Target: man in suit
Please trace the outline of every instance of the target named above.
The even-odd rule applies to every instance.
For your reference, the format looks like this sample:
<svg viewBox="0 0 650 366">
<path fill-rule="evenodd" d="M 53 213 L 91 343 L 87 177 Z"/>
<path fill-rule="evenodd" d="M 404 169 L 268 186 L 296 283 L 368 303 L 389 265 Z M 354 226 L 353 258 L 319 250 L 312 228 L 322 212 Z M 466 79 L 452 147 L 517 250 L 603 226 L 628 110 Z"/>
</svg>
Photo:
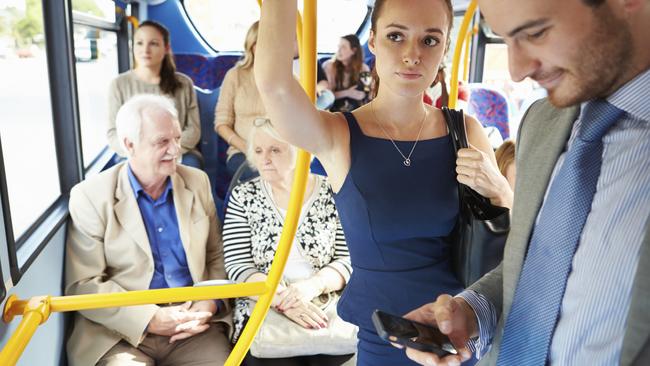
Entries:
<svg viewBox="0 0 650 366">
<path fill-rule="evenodd" d="M 128 154 L 128 160 L 77 185 L 71 191 L 69 206 L 71 221 L 68 231 L 66 259 L 66 295 L 105 293 L 190 286 L 200 281 L 225 278 L 221 236 L 207 175 L 198 169 L 178 165 L 181 132 L 173 102 L 162 96 L 140 95 L 132 98 L 121 107 L 117 115 L 117 133 Z M 148 305 L 80 311 L 75 314 L 74 328 L 67 346 L 69 362 L 72 366 L 102 365 L 223 365 L 230 351 L 228 338 L 230 317 L 228 305 L 221 301 L 207 300 L 175 304 Z"/>
<path fill-rule="evenodd" d="M 479 0 L 480 9 L 493 30 L 503 37 L 508 46 L 510 74 L 516 82 L 531 77 L 548 91 L 548 98 L 535 103 L 524 117 L 517 144 L 517 178 L 511 228 L 502 264 L 458 296 L 442 295 L 437 300 L 407 314 L 407 318 L 438 326 L 460 350 L 461 356 L 438 357 L 434 354 L 407 349 L 410 358 L 424 365 L 456 365 L 470 357 L 472 347 L 481 357 L 480 365 L 649 365 L 650 358 L 650 76 L 650 0 Z"/>
</svg>

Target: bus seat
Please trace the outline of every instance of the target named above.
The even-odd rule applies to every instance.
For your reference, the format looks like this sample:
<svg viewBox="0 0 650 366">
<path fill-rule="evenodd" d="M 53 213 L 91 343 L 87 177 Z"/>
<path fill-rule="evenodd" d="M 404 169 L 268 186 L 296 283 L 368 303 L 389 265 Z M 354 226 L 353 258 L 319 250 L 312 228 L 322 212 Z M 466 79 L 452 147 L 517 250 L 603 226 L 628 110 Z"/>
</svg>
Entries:
<svg viewBox="0 0 650 366">
<path fill-rule="evenodd" d="M 241 58 L 237 55 L 222 55 L 211 57 L 199 54 L 175 54 L 174 57 L 176 65 L 178 71 L 189 76 L 193 81 L 195 86 L 202 89 L 212 90 L 220 87 L 226 72 Z"/>
<path fill-rule="evenodd" d="M 504 94 L 496 89 L 484 84 L 470 83 L 468 86 L 470 90 L 468 105 L 468 113 L 478 119 L 484 127 L 494 127 L 498 129 L 503 140 L 507 139 L 510 133 L 509 128 L 509 123 L 510 119 L 509 115 L 510 111 L 508 100 Z"/>
<path fill-rule="evenodd" d="M 228 177 L 222 177 L 219 175 L 225 173 L 225 149 L 226 145 L 215 132 L 213 123 L 214 119 L 214 113 L 219 94 L 220 89 L 210 90 L 206 90 L 199 88 L 195 88 L 198 102 L 201 126 L 201 138 L 199 147 L 204 159 L 204 169 L 208 176 L 213 190 L 213 196 L 218 210 L 223 208 L 223 198 L 227 189 L 227 185 L 229 181 Z"/>
</svg>

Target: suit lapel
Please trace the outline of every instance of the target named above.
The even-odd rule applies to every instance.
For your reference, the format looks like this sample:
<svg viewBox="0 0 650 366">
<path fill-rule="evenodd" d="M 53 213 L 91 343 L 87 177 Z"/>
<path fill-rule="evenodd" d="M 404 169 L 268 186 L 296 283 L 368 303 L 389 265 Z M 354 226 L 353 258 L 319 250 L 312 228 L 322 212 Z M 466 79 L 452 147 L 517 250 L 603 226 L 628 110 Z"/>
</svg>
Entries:
<svg viewBox="0 0 650 366">
<path fill-rule="evenodd" d="M 647 223 L 645 236 L 642 244 L 638 266 L 632 289 L 630 307 L 626 323 L 626 328 L 621 355 L 621 365 L 632 365 L 638 355 L 647 345 L 650 335 L 650 266 L 648 265 L 650 262 L 650 223 Z"/>
<path fill-rule="evenodd" d="M 541 206 L 556 163 L 559 157 L 565 149 L 573 125 L 579 113 L 579 107 L 574 107 L 563 109 L 555 109 L 545 99 L 526 120 L 518 143 L 517 160 L 517 180 L 515 189 L 516 195 L 511 228 L 506 250 L 504 264 L 504 314 L 508 314 L 527 250 L 534 225 Z"/>
<path fill-rule="evenodd" d="M 115 214 L 118 220 L 124 229 L 144 252 L 151 261 L 153 261 L 150 244 L 148 238 L 145 227 L 136 198 L 128 178 L 127 167 L 127 162 L 120 169 L 115 196 L 117 201 L 114 207 Z"/>
<path fill-rule="evenodd" d="M 191 248 L 191 213 L 194 195 L 191 191 L 187 189 L 184 181 L 178 173 L 171 176 L 173 191 L 173 196 L 177 219 L 179 227 L 179 232 L 183 247 L 185 251 L 190 271 L 192 272 L 196 267 L 193 262 L 193 258 Z M 192 273 L 192 277 L 196 279 L 195 273 Z"/>
</svg>

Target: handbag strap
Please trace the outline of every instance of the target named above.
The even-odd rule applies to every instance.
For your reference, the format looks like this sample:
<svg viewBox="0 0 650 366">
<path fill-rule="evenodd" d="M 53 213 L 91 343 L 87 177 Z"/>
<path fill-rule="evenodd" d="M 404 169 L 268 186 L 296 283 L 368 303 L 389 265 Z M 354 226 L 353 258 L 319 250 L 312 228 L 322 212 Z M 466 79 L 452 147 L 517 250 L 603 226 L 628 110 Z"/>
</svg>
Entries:
<svg viewBox="0 0 650 366">
<path fill-rule="evenodd" d="M 489 199 L 481 195 L 471 188 L 462 183 L 458 183 L 459 201 L 462 213 L 464 208 L 468 209 L 473 212 L 475 216 L 485 219 L 498 216 L 507 209 L 492 205 Z M 459 149 L 468 147 L 468 141 L 466 131 L 465 116 L 462 110 L 458 111 L 444 107 L 442 109 L 452 141 L 457 157 L 457 153 Z"/>
<path fill-rule="evenodd" d="M 449 109 L 448 107 L 442 107 L 442 110 L 453 145 L 456 158 L 457 156 L 458 150 L 468 147 L 468 143 L 466 131 L 464 114 L 462 110 Z M 463 207 L 463 202 L 465 198 L 465 190 L 470 188 L 463 184 L 458 183 L 459 197 L 461 207 Z"/>
<path fill-rule="evenodd" d="M 468 143 L 465 125 L 465 121 L 464 114 L 462 110 L 458 110 L 450 109 L 447 107 L 442 107 L 442 109 L 453 145 L 456 152 L 460 149 L 468 147 Z"/>
</svg>

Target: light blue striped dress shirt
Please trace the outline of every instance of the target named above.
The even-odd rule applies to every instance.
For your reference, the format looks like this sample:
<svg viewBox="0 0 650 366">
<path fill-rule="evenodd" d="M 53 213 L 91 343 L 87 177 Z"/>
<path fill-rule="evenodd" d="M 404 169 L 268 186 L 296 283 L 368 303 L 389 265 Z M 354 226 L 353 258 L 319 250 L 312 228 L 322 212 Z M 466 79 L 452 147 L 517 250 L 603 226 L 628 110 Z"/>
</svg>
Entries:
<svg viewBox="0 0 650 366">
<path fill-rule="evenodd" d="M 550 363 L 556 365 L 611 365 L 619 363 L 633 283 L 639 262 L 642 240 L 650 215 L 650 70 L 646 70 L 606 99 L 626 113 L 603 138 L 604 151 L 601 172 L 591 210 L 587 218 L 573 262 L 561 308 L 560 318 L 552 338 L 549 356 Z M 479 339 L 475 344 L 480 355 L 486 352 L 494 334 L 497 316 L 494 306 L 482 295 L 472 291 L 465 291 L 459 295 L 468 301 L 477 314 L 480 331 Z M 573 143 L 582 121 L 579 117 L 573 127 L 567 148 Z M 565 160 L 563 153 L 556 164 L 552 180 Z"/>
</svg>

